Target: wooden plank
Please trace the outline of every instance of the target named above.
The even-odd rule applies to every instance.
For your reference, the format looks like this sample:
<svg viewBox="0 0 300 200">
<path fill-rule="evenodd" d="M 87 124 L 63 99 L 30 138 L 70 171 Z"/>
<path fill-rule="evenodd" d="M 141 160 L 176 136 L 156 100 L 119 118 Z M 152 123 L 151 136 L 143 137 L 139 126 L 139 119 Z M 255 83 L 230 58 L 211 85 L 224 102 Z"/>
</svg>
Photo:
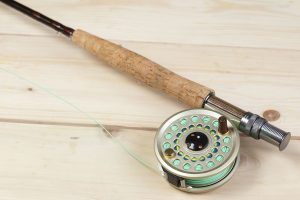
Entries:
<svg viewBox="0 0 300 200">
<path fill-rule="evenodd" d="M 186 107 L 158 92 L 138 84 L 130 78 L 111 69 L 83 51 L 68 43 L 64 38 L 48 37 L 2 36 L 1 41 L 2 49 L 0 66 L 17 73 L 51 90 L 70 101 L 105 124 L 145 128 L 156 128 L 169 116 L 174 113 L 186 108 Z M 281 118 L 273 123 L 291 132 L 296 135 L 300 135 L 300 127 L 298 120 L 300 94 L 296 91 L 300 90 L 300 51 L 249 48 L 219 47 L 195 45 L 186 45 L 126 42 L 119 42 L 124 46 L 142 54 L 186 77 L 215 89 L 217 95 L 245 109 L 259 114 L 268 109 L 274 109 L 280 112 Z M 1 72 L 0 87 L 5 93 L 0 100 L 0 118 L 4 121 L 8 119 L 18 119 L 45 122 L 91 123 L 80 114 L 76 114 L 72 109 L 42 92 L 36 87 L 25 82 L 19 81 L 14 77 Z"/>
<path fill-rule="evenodd" d="M 1 129 L 0 152 L 1 161 L 0 172 L 0 199 L 18 200 L 53 199 L 70 199 L 74 200 L 99 199 L 194 199 L 196 196 L 183 193 L 172 188 L 157 173 L 138 162 L 115 143 L 97 127 L 94 118 L 102 122 L 129 151 L 156 169 L 157 164 L 153 151 L 153 140 L 156 128 L 170 115 L 187 107 L 158 92 L 138 84 L 130 78 L 113 70 L 48 29 L 1 4 L 0 9 L 0 125 Z M 218 95 L 241 107 L 259 114 L 268 109 L 278 110 L 282 116 L 274 124 L 293 133 L 293 139 L 285 152 L 280 152 L 271 145 L 245 137 L 241 137 L 241 165 L 232 180 L 222 188 L 199 196 L 207 200 L 219 198 L 242 199 L 294 199 L 300 195 L 299 148 L 300 124 L 298 123 L 300 78 L 300 22 L 299 18 L 300 2 L 285 0 L 278 2 L 263 0 L 244 1 L 238 0 L 191 1 L 169 0 L 91 0 L 87 1 L 61 0 L 44 1 L 28 0 L 24 3 L 68 25 L 82 28 L 105 38 L 113 40 L 165 66 L 186 77 L 215 89 Z M 21 80 L 3 70 L 10 71 L 37 83 L 74 104 L 77 108 L 68 105 L 44 92 L 37 86 Z M 85 113 L 77 112 L 76 108 L 82 109 Z M 92 118 L 86 117 L 87 112 Z"/>
<path fill-rule="evenodd" d="M 287 0 L 278 1 L 258 0 L 251 1 L 231 0 L 197 1 L 199 0 L 182 1 L 178 0 L 145 0 L 141 1 L 133 0 L 117 0 L 113 1 L 103 0 L 76 1 L 72 0 L 59 1 L 61 0 L 49 1 L 26 0 L 24 3 L 68 25 L 85 29 L 108 39 L 119 40 L 156 42 L 169 43 L 192 44 L 252 47 L 267 48 L 300 49 L 300 22 L 299 18 L 300 2 Z M 0 21 L 0 32 L 7 34 L 54 35 L 54 33 L 25 17 L 15 12 L 1 4 L 0 9 L 1 16 Z"/>
<path fill-rule="evenodd" d="M 13 200 L 22 199 L 26 200 L 51 199 L 81 200 L 86 199 L 149 199 L 158 200 L 167 198 L 174 199 L 193 199 L 197 197 L 176 190 L 169 186 L 161 176 L 140 164 L 96 128 L 62 126 L 32 125 L 8 123 L 0 123 L 1 128 L 0 153 L 1 160 L 0 175 L 0 198 Z M 212 192 L 198 196 L 207 199 L 225 198 L 236 199 L 277 199 L 288 198 L 292 199 L 300 194 L 299 186 L 300 184 L 298 167 L 300 163 L 299 156 L 299 140 L 293 140 L 287 150 L 280 153 L 269 145 L 259 142 L 253 142 L 251 138 L 242 137 L 241 158 L 241 165 L 231 181 L 224 186 Z M 115 137 L 134 152 L 141 156 L 155 166 L 156 162 L 153 151 L 153 143 L 154 131 L 137 131 L 125 129 L 112 130 Z"/>
</svg>

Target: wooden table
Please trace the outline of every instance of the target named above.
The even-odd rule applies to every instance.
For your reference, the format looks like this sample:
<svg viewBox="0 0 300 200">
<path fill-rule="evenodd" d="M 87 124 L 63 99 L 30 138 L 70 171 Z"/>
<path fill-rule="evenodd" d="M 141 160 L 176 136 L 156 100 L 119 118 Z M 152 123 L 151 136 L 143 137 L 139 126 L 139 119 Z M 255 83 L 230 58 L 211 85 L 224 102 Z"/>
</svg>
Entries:
<svg viewBox="0 0 300 200">
<path fill-rule="evenodd" d="M 121 199 L 218 199 L 296 199 L 300 194 L 300 125 L 299 121 L 300 81 L 300 1 L 285 0 L 281 1 L 195 0 L 186 1 L 176 0 L 91 0 L 80 1 L 76 0 L 50 1 L 27 0 L 22 2 L 70 26 L 82 28 L 107 39 L 114 41 L 151 59 L 186 77 L 215 89 L 219 96 L 247 110 L 261 114 L 266 110 L 272 109 L 280 112 L 280 118 L 272 123 L 293 133 L 292 139 L 287 149 L 281 153 L 271 145 L 245 137 L 241 137 L 241 165 L 231 181 L 224 186 L 210 193 L 194 195 L 184 193 L 171 188 L 164 179 L 151 170 L 135 160 L 114 141 L 121 142 L 130 153 L 134 153 L 152 166 L 157 165 L 153 152 L 153 137 L 158 126 L 170 115 L 186 108 L 175 100 L 135 82 L 134 80 L 110 68 L 71 43 L 62 36 L 58 37 L 55 33 L 1 4 L 0 9 L 0 96 L 0 149 L 0 199 L 13 200 L 70 199 L 74 200 Z M 111 139 L 99 129 L 93 119 L 97 119 L 111 131 L 115 139 Z M 73 104 L 71 106 L 52 95 L 56 95 Z"/>
</svg>

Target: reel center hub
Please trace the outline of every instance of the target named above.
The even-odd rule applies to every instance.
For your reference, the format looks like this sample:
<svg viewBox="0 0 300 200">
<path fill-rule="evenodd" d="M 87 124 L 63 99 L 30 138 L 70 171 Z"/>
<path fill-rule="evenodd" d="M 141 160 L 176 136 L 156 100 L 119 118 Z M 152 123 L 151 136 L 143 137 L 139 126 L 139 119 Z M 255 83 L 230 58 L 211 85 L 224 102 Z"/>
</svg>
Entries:
<svg viewBox="0 0 300 200">
<path fill-rule="evenodd" d="M 199 151 L 204 149 L 208 146 L 209 140 L 207 136 L 204 133 L 200 132 L 191 132 L 186 138 L 185 142 L 188 148 L 189 149 L 193 151 Z"/>
</svg>

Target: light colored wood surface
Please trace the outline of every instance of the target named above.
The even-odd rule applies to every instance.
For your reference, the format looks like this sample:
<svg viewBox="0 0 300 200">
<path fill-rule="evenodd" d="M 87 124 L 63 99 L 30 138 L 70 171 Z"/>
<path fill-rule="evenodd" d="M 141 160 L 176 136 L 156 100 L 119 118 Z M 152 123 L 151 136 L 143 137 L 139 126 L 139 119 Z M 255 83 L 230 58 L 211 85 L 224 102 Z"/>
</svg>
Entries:
<svg viewBox="0 0 300 200">
<path fill-rule="evenodd" d="M 295 199 L 300 195 L 299 150 L 300 125 L 298 121 L 300 96 L 300 1 L 251 1 L 223 0 L 204 1 L 154 0 L 150 1 L 122 0 L 111 1 L 103 0 L 78 1 L 74 0 L 57 1 L 44 1 L 28 0 L 23 2 L 75 28 L 81 28 L 107 39 L 112 40 L 157 62 L 181 75 L 214 89 L 219 96 L 243 108 L 260 114 L 267 109 L 279 110 L 281 117 L 274 124 L 292 132 L 293 137 L 290 145 L 286 151 L 278 152 L 276 148 L 246 137 L 242 138 L 242 156 L 241 165 L 232 181 L 216 191 L 202 195 L 190 195 L 174 190 L 158 175 L 135 160 L 100 132 L 93 122 L 63 103 L 46 94 L 36 86 L 30 84 L 0 70 L 0 120 L 1 134 L 0 199 L 145 199 L 192 199 L 196 198 L 215 199 L 219 198 L 232 199 L 277 199 L 286 198 Z M 108 67 L 70 42 L 0 3 L 0 67 L 21 75 L 47 88 L 68 100 L 103 123 L 127 146 L 134 152 L 155 166 L 155 160 L 152 150 L 155 129 L 170 115 L 186 107 L 172 99 L 140 84 Z"/>
</svg>

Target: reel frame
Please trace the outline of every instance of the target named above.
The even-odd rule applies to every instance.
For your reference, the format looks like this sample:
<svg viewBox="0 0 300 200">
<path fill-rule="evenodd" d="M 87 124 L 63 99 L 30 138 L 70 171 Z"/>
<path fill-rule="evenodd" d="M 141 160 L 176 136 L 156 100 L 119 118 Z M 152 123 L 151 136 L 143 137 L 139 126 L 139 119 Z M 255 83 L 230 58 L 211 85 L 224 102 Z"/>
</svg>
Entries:
<svg viewBox="0 0 300 200">
<path fill-rule="evenodd" d="M 189 109 L 177 113 L 168 118 L 160 127 L 157 132 L 155 139 L 155 154 L 161 166 L 164 175 L 170 184 L 176 188 L 183 191 L 196 193 L 208 191 L 216 188 L 222 185 L 231 178 L 239 163 L 239 150 L 240 144 L 239 133 L 233 123 L 227 119 L 228 132 L 222 134 L 218 132 L 218 119 L 223 116 L 219 113 L 214 111 L 202 109 Z M 203 149 L 199 151 L 194 151 L 188 148 L 186 143 L 186 139 L 189 135 L 202 132 L 208 139 L 208 145 Z M 204 185 L 199 186 L 188 183 L 192 182 L 197 182 L 211 179 L 215 181 Z M 166 156 L 166 151 L 171 152 L 172 149 L 175 153 Z M 214 180 L 219 174 L 223 175 L 215 180 Z"/>
</svg>

